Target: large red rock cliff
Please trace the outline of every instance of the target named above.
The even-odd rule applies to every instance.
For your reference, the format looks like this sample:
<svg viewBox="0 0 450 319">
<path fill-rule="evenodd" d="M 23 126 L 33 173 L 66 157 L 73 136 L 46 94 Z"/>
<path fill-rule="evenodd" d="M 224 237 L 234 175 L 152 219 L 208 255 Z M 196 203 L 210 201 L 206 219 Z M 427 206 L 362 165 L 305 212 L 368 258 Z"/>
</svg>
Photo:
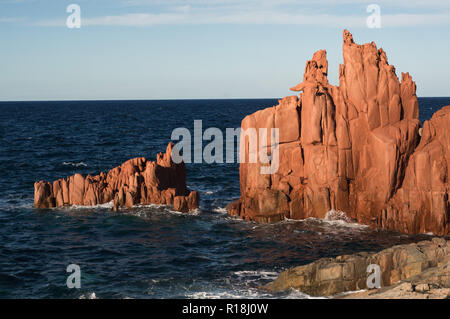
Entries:
<svg viewBox="0 0 450 319">
<path fill-rule="evenodd" d="M 115 211 L 120 207 L 131 207 L 137 204 L 159 204 L 172 205 L 176 211 L 186 212 L 198 208 L 199 202 L 199 194 L 195 191 L 190 192 L 186 186 L 186 171 L 184 163 L 176 164 L 171 159 L 173 144 L 170 142 L 165 153 L 158 153 L 156 162 L 140 158 L 131 159 L 106 173 L 103 172 L 95 176 L 76 174 L 70 177 L 59 179 L 51 183 L 43 181 L 35 182 L 34 205 L 38 208 L 49 208 L 76 205 L 90 206 L 107 203 L 113 201 Z"/>
<path fill-rule="evenodd" d="M 243 130 L 250 128 L 279 128 L 279 169 L 275 174 L 265 175 L 260 173 L 261 162 L 249 163 L 249 140 L 245 139 L 241 150 L 246 150 L 246 161 L 240 164 L 241 199 L 227 206 L 229 213 L 242 218 L 259 222 L 277 221 L 285 218 L 300 219 L 311 217 L 324 218 L 329 210 L 340 210 L 360 223 L 376 227 L 410 233 L 431 232 L 442 235 L 450 233 L 449 173 L 450 153 L 450 105 L 437 112 L 430 121 L 424 123 L 422 137 L 420 133 L 419 110 L 415 84 L 408 73 L 402 73 L 401 83 L 396 75 L 394 66 L 389 65 L 384 51 L 372 43 L 361 45 L 355 43 L 351 34 L 345 29 L 343 49 L 344 63 L 339 69 L 339 86 L 330 85 L 327 78 L 328 64 L 325 50 L 317 51 L 306 65 L 303 81 L 290 90 L 301 91 L 300 97 L 294 96 L 283 98 L 277 106 L 259 111 L 244 118 L 241 125 Z M 269 155 L 273 146 L 270 141 L 265 145 L 258 145 L 266 148 Z"/>
</svg>

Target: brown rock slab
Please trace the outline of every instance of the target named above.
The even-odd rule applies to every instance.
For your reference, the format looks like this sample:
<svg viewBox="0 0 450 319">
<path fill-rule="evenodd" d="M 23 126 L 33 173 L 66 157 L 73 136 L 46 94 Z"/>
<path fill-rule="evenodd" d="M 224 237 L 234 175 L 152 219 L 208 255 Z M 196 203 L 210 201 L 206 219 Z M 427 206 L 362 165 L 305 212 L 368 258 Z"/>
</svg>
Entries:
<svg viewBox="0 0 450 319">
<path fill-rule="evenodd" d="M 450 240 L 435 238 L 435 239 L 414 244 L 395 246 L 377 253 L 362 253 L 351 255 L 339 256 L 335 258 L 323 258 L 309 264 L 293 268 L 281 273 L 277 279 L 262 288 L 271 292 L 283 291 L 293 288 L 313 296 L 331 296 L 352 291 L 367 290 L 367 280 L 368 276 L 367 267 L 372 264 L 380 265 L 381 275 L 381 289 L 362 293 L 361 297 L 376 293 L 381 293 L 407 282 L 411 288 L 409 292 L 422 293 L 430 293 L 434 289 L 447 289 L 438 293 L 445 293 L 450 291 Z M 402 294 L 397 291 L 399 297 L 407 297 L 407 294 Z"/>
</svg>

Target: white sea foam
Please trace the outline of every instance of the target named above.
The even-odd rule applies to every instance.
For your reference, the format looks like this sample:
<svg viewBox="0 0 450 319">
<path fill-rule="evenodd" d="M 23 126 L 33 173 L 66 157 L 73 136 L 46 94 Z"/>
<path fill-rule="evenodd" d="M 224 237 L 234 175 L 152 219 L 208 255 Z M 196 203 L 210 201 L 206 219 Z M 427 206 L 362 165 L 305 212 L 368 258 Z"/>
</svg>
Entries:
<svg viewBox="0 0 450 319">
<path fill-rule="evenodd" d="M 187 294 L 186 297 L 192 299 L 236 299 L 247 298 L 251 299 L 252 298 L 254 299 L 260 297 L 258 293 L 257 292 L 250 289 L 246 291 L 204 291 Z"/>
<path fill-rule="evenodd" d="M 326 213 L 326 215 L 324 219 L 328 221 L 343 221 L 347 223 L 354 223 L 354 221 L 346 215 L 346 213 L 342 211 L 332 209 Z"/>
<path fill-rule="evenodd" d="M 87 167 L 88 165 L 86 163 L 82 162 L 74 163 L 76 162 L 63 162 L 63 165 L 77 167 Z"/>
<path fill-rule="evenodd" d="M 227 214 L 227 211 L 225 207 L 218 207 L 216 208 L 215 208 L 212 210 L 213 212 Z"/>
<path fill-rule="evenodd" d="M 53 209 L 76 210 L 95 209 L 109 209 L 113 208 L 113 201 L 110 201 L 110 202 L 102 204 L 93 205 L 91 206 L 79 205 L 75 205 L 60 207 L 53 208 Z"/>
<path fill-rule="evenodd" d="M 362 229 L 360 230 L 366 229 L 370 226 L 360 224 L 355 222 L 351 223 L 347 222 L 343 220 L 330 220 L 315 218 L 309 218 L 305 220 L 308 221 L 314 221 L 327 225 L 335 227 L 338 226 L 343 228 Z"/>
<path fill-rule="evenodd" d="M 313 297 L 307 294 L 301 292 L 297 290 L 293 289 L 288 290 L 284 295 L 274 295 L 256 288 L 240 289 L 238 288 L 231 291 L 227 290 L 209 291 L 203 291 L 191 293 L 186 295 L 187 298 L 194 299 L 256 299 L 328 299 L 325 297 Z"/>
<path fill-rule="evenodd" d="M 218 288 L 212 287 L 203 291 L 191 292 L 186 295 L 187 298 L 196 299 L 239 299 L 246 298 L 251 299 L 266 298 L 278 298 L 281 296 L 276 296 L 268 292 L 258 288 L 266 282 L 275 280 L 279 274 L 278 272 L 266 270 L 245 270 L 241 271 L 231 272 L 229 277 L 225 278 L 226 283 L 233 288 L 217 287 Z M 302 295 L 298 298 L 307 298 L 307 295 Z"/>
<path fill-rule="evenodd" d="M 79 299 L 98 299 L 98 298 L 95 293 L 96 292 L 90 292 L 92 293 L 87 293 L 87 295 L 84 295 L 84 294 L 79 297 Z"/>
<path fill-rule="evenodd" d="M 159 204 L 137 204 L 132 207 L 133 208 L 152 208 L 159 209 L 168 207 L 170 206 Z"/>
<path fill-rule="evenodd" d="M 148 217 L 149 209 L 153 209 L 158 211 L 158 213 L 165 213 L 182 216 L 197 216 L 202 212 L 198 208 L 188 213 L 184 213 L 177 211 L 173 210 L 173 207 L 169 205 L 155 204 L 138 204 L 133 206 L 129 210 L 125 209 L 122 209 L 121 213 L 126 213 L 135 216 L 144 218 Z M 80 205 L 75 205 L 50 208 L 53 210 L 62 210 L 66 211 L 75 210 L 83 210 L 102 209 L 106 209 L 111 210 L 114 205 L 113 200 L 107 203 L 94 205 L 90 206 Z"/>
<path fill-rule="evenodd" d="M 318 297 L 309 295 L 298 290 L 293 288 L 292 288 L 288 290 L 288 294 L 282 298 L 286 299 L 329 299 L 329 297 Z"/>
<path fill-rule="evenodd" d="M 147 217 L 148 212 L 144 209 L 155 209 L 159 211 L 157 212 L 163 213 L 167 213 L 180 216 L 198 216 L 201 212 L 202 211 L 198 208 L 189 212 L 190 213 L 185 213 L 173 210 L 173 206 L 169 205 L 157 204 L 137 204 L 139 205 L 134 205 L 130 211 L 131 214 L 140 217 Z M 143 208 L 144 210 L 137 210 L 135 209 L 140 209 L 138 208 Z"/>
<path fill-rule="evenodd" d="M 279 273 L 278 272 L 262 270 L 257 270 L 259 271 L 237 271 L 233 273 L 236 276 L 243 279 L 248 280 L 250 276 L 251 277 L 252 277 L 256 280 L 266 279 L 269 280 L 274 280 L 278 277 Z"/>
<path fill-rule="evenodd" d="M 351 220 L 351 219 L 348 221 L 340 219 L 327 219 L 327 216 L 323 219 L 314 217 L 309 217 L 309 218 L 298 220 L 289 219 L 287 218 L 280 222 L 279 223 L 295 224 L 296 223 L 312 223 L 316 225 L 321 224 L 325 226 L 331 226 L 334 231 L 337 227 L 344 228 L 349 228 L 357 230 L 365 230 L 370 227 L 369 226 L 360 224 Z"/>
<path fill-rule="evenodd" d="M 360 293 L 367 291 L 366 289 L 361 289 L 363 290 L 349 291 L 345 292 L 334 295 L 328 298 L 334 298 L 341 297 L 353 294 Z"/>
<path fill-rule="evenodd" d="M 335 210 L 331 210 L 326 213 L 326 214 L 324 219 L 322 219 L 311 217 L 304 220 L 306 221 L 310 221 L 322 223 L 326 225 L 334 226 L 338 226 L 347 228 L 360 229 L 367 229 L 368 227 L 367 225 L 363 225 L 358 223 L 352 219 L 348 217 L 346 213 L 342 211 Z"/>
</svg>

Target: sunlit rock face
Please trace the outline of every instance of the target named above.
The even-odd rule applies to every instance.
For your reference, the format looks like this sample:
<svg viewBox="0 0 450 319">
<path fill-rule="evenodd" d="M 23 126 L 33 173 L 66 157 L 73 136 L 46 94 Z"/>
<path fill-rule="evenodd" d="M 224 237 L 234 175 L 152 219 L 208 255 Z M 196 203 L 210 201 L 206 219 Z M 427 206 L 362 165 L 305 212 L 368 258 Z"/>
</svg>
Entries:
<svg viewBox="0 0 450 319">
<path fill-rule="evenodd" d="M 307 62 L 302 82 L 290 90 L 301 92 L 299 97 L 293 96 L 282 98 L 277 106 L 259 111 L 244 118 L 241 125 L 242 129 L 253 128 L 279 128 L 279 169 L 275 174 L 266 175 L 260 174 L 260 167 L 265 164 L 244 162 L 240 164 L 241 198 L 228 206 L 228 212 L 232 215 L 259 222 L 279 221 L 285 218 L 300 219 L 311 217 L 324 218 L 329 210 L 345 211 L 349 217 L 362 224 L 409 233 L 431 232 L 442 235 L 450 233 L 449 185 L 448 181 L 450 157 L 450 106 L 443 108 L 435 114 L 431 120 L 424 123 L 421 138 L 420 133 L 419 109 L 415 84 L 408 73 L 402 73 L 401 82 L 396 74 L 394 66 L 388 64 L 386 53 L 372 42 L 364 45 L 355 44 L 352 34 L 345 29 L 343 48 L 344 63 L 339 68 L 339 86 L 330 85 L 327 78 L 328 64 L 325 50 L 316 51 L 311 60 Z M 248 158 L 249 140 L 244 140 L 241 150 L 245 150 Z M 270 153 L 274 145 L 269 145 L 266 150 Z"/>
</svg>

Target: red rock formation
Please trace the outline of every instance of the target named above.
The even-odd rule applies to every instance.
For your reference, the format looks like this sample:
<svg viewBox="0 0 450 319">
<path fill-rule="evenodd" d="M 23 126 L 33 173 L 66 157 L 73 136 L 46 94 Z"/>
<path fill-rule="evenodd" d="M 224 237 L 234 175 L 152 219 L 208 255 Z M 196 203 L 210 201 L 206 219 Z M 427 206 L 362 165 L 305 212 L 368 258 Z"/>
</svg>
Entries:
<svg viewBox="0 0 450 319">
<path fill-rule="evenodd" d="M 408 161 L 402 185 L 397 191 L 379 217 L 378 223 L 384 228 L 393 229 L 402 229 L 410 233 L 431 232 L 447 236 L 450 232 L 450 206 L 449 197 L 450 189 L 449 185 L 450 167 L 450 106 L 446 106 L 434 114 L 430 121 L 425 121 L 420 143 Z"/>
<path fill-rule="evenodd" d="M 113 201 L 115 211 L 120 207 L 131 207 L 137 204 L 159 204 L 172 205 L 176 211 L 186 212 L 198 208 L 199 202 L 199 194 L 195 191 L 190 192 L 186 186 L 186 171 L 184 163 L 175 164 L 171 157 L 173 144 L 169 143 L 165 154 L 159 153 L 156 162 L 148 161 L 144 158 L 131 159 L 106 173 L 103 172 L 95 176 L 88 175 L 85 177 L 79 174 L 66 178 L 59 179 L 51 183 L 43 181 L 36 182 L 34 186 L 35 190 L 34 205 L 38 208 L 48 208 L 75 205 L 89 206 L 107 203 Z"/>
<path fill-rule="evenodd" d="M 420 124 L 416 87 L 409 73 L 403 74 L 401 84 L 396 75 L 394 67 L 388 64 L 386 54 L 373 43 L 360 45 L 354 43 L 352 35 L 345 29 L 343 46 L 344 64 L 339 68 L 340 86 L 330 85 L 327 80 L 328 64 L 325 50 L 318 51 L 306 65 L 303 81 L 291 90 L 304 92 L 299 95 L 283 98 L 277 106 L 259 111 L 244 118 L 241 125 L 243 130 L 250 128 L 279 128 L 279 170 L 271 175 L 260 175 L 261 163 L 249 163 L 249 141 L 245 139 L 242 150 L 246 151 L 246 161 L 240 165 L 241 199 L 228 206 L 229 214 L 260 222 L 278 221 L 285 218 L 300 219 L 311 217 L 323 218 L 330 209 L 344 211 L 352 218 L 363 224 L 410 233 L 431 232 L 438 234 L 450 234 L 449 184 L 450 138 L 450 108 L 447 107 L 436 113 L 431 121 L 425 122 L 422 139 L 419 133 Z M 273 145 L 262 145 L 270 153 Z"/>
</svg>

